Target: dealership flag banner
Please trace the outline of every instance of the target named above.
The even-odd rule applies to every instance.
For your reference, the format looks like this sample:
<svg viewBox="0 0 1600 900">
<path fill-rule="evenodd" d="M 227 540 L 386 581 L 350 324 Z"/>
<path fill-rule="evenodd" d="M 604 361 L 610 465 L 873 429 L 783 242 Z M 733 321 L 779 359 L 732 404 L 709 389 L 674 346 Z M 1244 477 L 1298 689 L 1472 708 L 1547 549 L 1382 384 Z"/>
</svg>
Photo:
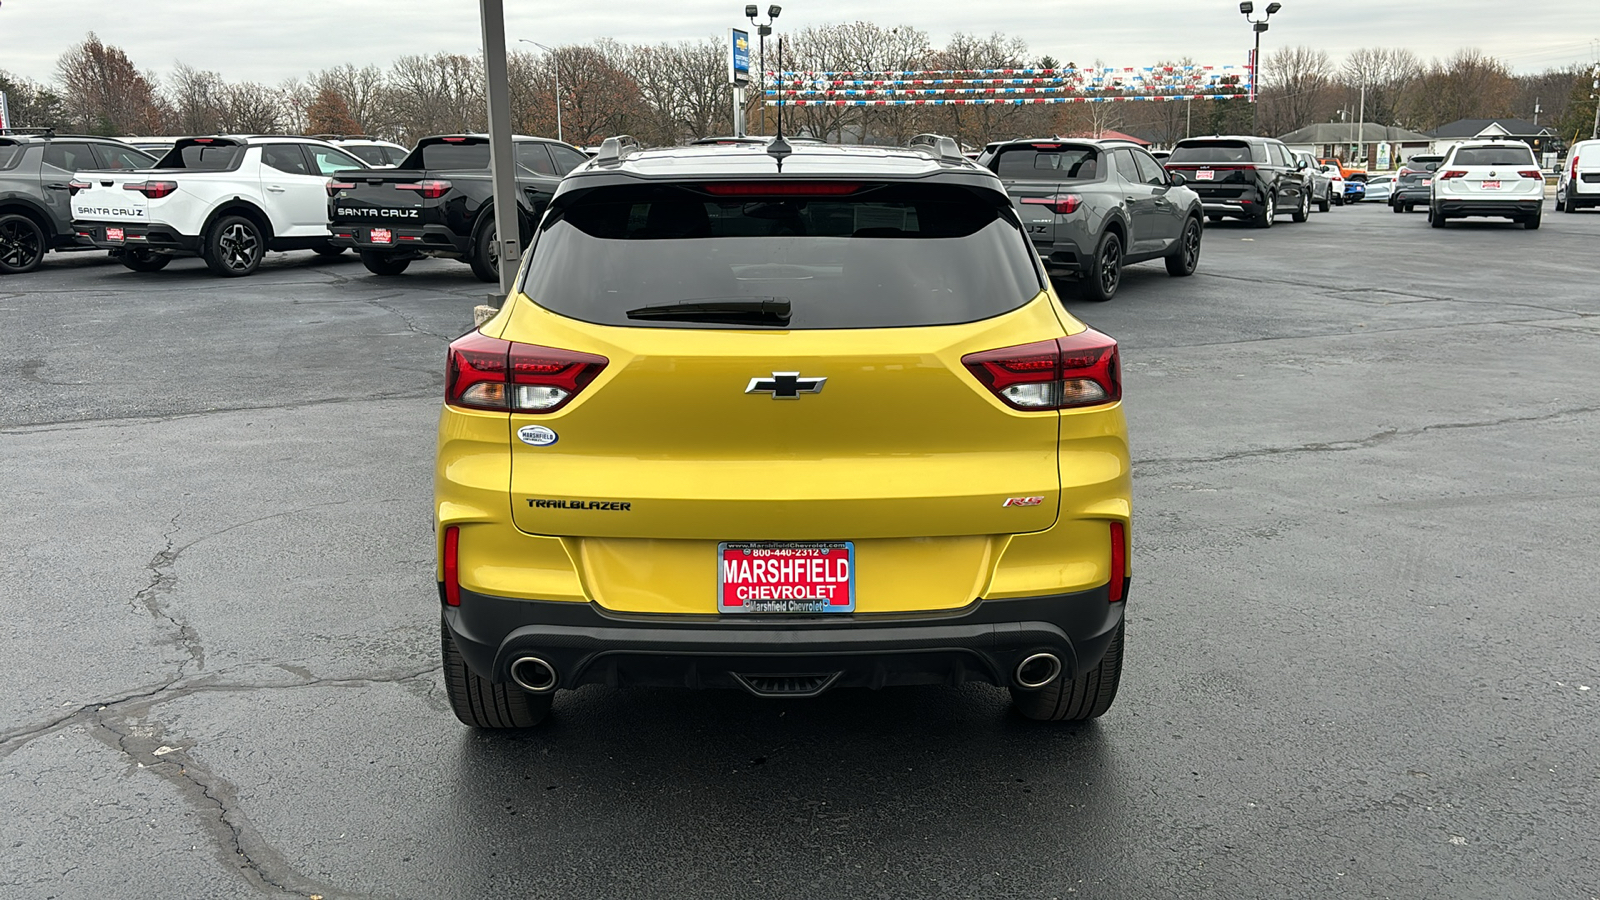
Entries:
<svg viewBox="0 0 1600 900">
<path fill-rule="evenodd" d="M 765 105 L 829 106 L 1001 105 L 1246 99 L 1254 94 L 1252 67 L 1179 65 L 1175 66 L 962 69 L 956 70 L 864 72 L 767 72 L 763 79 Z"/>
</svg>

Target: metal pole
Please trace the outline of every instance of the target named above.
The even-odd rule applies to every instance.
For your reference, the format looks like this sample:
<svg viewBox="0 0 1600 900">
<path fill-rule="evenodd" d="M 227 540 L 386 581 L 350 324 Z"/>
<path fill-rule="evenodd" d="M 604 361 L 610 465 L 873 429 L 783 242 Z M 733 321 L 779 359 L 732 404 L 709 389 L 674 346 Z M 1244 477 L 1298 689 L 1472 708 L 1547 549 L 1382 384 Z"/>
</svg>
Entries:
<svg viewBox="0 0 1600 900">
<path fill-rule="evenodd" d="M 1600 66 L 1594 67 L 1594 75 L 1593 88 L 1596 99 L 1596 111 L 1594 124 L 1591 136 L 1591 139 L 1600 139 Z"/>
<path fill-rule="evenodd" d="M 1252 134 L 1257 134 L 1259 130 L 1259 87 L 1261 63 L 1260 58 L 1260 39 L 1261 29 L 1255 28 L 1255 48 L 1252 60 L 1251 74 Z"/>
<path fill-rule="evenodd" d="M 555 87 L 555 102 L 558 131 L 558 140 L 565 142 L 562 121 L 562 96 L 559 78 L 559 57 L 552 51 L 552 59 Z"/>
<path fill-rule="evenodd" d="M 1361 87 L 1360 102 L 1357 127 L 1360 141 L 1360 148 L 1356 155 L 1364 161 L 1367 159 L 1364 125 L 1365 125 L 1364 116 L 1366 85 L 1363 83 Z"/>
<path fill-rule="evenodd" d="M 758 133 L 765 135 L 765 76 L 766 72 L 764 61 L 764 39 L 768 27 L 758 25 L 759 65 L 761 71 L 760 76 L 758 94 L 759 101 L 758 106 L 758 114 L 759 118 Z"/>
<path fill-rule="evenodd" d="M 521 258 L 519 218 L 510 117 L 506 41 L 502 0 L 479 0 L 487 92 L 487 108 L 490 139 L 490 158 L 495 226 L 495 243 L 502 303 L 511 295 Z"/>
<path fill-rule="evenodd" d="M 744 87 L 734 85 L 733 90 L 733 136 L 742 137 L 746 135 L 745 122 L 745 108 L 746 96 Z"/>
</svg>

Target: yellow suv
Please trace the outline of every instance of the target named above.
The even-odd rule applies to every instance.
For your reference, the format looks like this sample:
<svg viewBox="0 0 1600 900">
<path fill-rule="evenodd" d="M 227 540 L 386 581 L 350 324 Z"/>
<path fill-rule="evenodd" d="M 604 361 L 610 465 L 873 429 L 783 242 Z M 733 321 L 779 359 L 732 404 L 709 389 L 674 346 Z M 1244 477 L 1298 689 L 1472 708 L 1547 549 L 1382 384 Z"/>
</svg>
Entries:
<svg viewBox="0 0 1600 900">
<path fill-rule="evenodd" d="M 449 698 L 460 720 L 478 728 L 531 727 L 549 712 L 553 692 L 589 684 L 740 688 L 761 696 L 803 697 L 835 688 L 982 682 L 1008 687 L 1021 714 L 1040 720 L 1084 720 L 1106 712 L 1120 679 L 1129 573 L 1130 472 L 1116 342 L 1076 321 L 1059 303 L 996 175 L 967 161 L 950 138 L 920 136 L 906 149 L 771 143 L 642 150 L 615 139 L 562 182 L 539 226 L 517 288 L 495 317 L 450 345 L 434 485 L 443 655 Z"/>
</svg>

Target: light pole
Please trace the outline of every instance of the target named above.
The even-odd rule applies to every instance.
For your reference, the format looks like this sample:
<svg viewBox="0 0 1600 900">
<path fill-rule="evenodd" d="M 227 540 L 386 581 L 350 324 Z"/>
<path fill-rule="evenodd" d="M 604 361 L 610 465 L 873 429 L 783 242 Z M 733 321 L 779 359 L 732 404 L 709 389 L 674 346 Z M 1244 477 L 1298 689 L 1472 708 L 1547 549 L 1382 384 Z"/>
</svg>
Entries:
<svg viewBox="0 0 1600 900">
<path fill-rule="evenodd" d="M 1259 100 L 1258 96 L 1261 66 L 1260 51 L 1261 34 L 1267 31 L 1270 17 L 1281 10 L 1282 4 L 1278 2 L 1272 2 L 1267 5 L 1264 17 L 1258 20 L 1251 17 L 1254 11 L 1254 3 L 1246 1 L 1239 4 L 1240 11 L 1252 25 L 1255 38 L 1255 50 L 1252 58 L 1251 75 L 1252 80 L 1250 94 L 1252 106 L 1252 135 L 1259 131 Z"/>
<path fill-rule="evenodd" d="M 759 66 L 761 71 L 759 108 L 761 112 L 760 119 L 760 131 L 764 135 L 766 72 L 764 61 L 764 38 L 773 32 L 772 24 L 782 11 L 779 5 L 770 5 L 767 10 L 767 21 L 764 25 L 756 21 L 759 12 L 757 4 L 750 4 L 745 6 L 745 14 L 757 31 L 758 37 Z"/>
<path fill-rule="evenodd" d="M 527 39 L 519 39 L 519 42 L 525 42 L 546 51 L 552 58 L 552 64 L 555 80 L 555 103 L 558 131 L 558 140 L 564 141 L 561 111 L 561 94 L 559 80 L 559 60 L 554 49 L 540 43 Z"/>
</svg>

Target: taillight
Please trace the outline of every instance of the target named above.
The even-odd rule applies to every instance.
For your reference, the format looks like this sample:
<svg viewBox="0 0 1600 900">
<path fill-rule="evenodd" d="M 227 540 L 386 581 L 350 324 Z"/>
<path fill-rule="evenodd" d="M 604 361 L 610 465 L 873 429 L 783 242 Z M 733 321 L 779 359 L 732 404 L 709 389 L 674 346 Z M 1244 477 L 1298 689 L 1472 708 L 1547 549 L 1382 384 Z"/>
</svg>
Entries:
<svg viewBox="0 0 1600 900">
<path fill-rule="evenodd" d="M 1447 170 L 1437 176 L 1437 180 L 1444 181 L 1465 177 L 1468 173 L 1463 170 Z"/>
<path fill-rule="evenodd" d="M 326 189 L 329 197 L 337 196 L 340 191 L 347 190 L 353 190 L 358 186 L 354 183 L 331 180 L 326 184 Z"/>
<path fill-rule="evenodd" d="M 1571 162 L 1571 178 L 1575 180 L 1578 176 L 1578 172 L 1579 156 L 1573 155 Z"/>
<path fill-rule="evenodd" d="M 68 183 L 69 191 L 70 195 L 74 195 L 80 191 L 88 189 L 92 187 L 92 183 L 77 181 L 75 180 Z"/>
<path fill-rule="evenodd" d="M 459 574 L 459 528 L 455 526 L 448 526 L 445 532 L 442 564 L 445 601 L 448 606 L 459 606 L 461 601 Z"/>
<path fill-rule="evenodd" d="M 124 190 L 140 192 L 149 199 L 159 199 L 174 193 L 178 188 L 178 183 L 170 181 L 147 181 L 135 183 L 130 182 L 123 185 Z"/>
<path fill-rule="evenodd" d="M 1118 602 L 1124 599 L 1124 588 L 1126 580 L 1126 533 L 1124 524 L 1120 522 L 1111 522 L 1110 527 L 1110 580 L 1108 586 L 1108 598 L 1110 602 Z"/>
<path fill-rule="evenodd" d="M 443 196 L 451 190 L 452 182 L 445 180 L 427 180 L 415 183 L 406 183 L 393 185 L 398 190 L 416 191 L 423 197 L 427 199 L 437 199 Z"/>
<path fill-rule="evenodd" d="M 451 344 L 448 351 L 446 402 L 450 405 L 475 409 L 543 414 L 559 410 L 600 374 L 609 362 L 604 356 L 501 340 L 472 331 Z"/>
<path fill-rule="evenodd" d="M 1528 179 L 1537 179 L 1542 181 L 1544 177 L 1542 172 L 1538 170 L 1520 170 L 1518 173 L 1520 177 Z"/>
<path fill-rule="evenodd" d="M 1067 194 L 1048 197 L 1027 197 L 1021 198 L 1021 203 L 1028 205 L 1043 205 L 1058 214 L 1069 214 L 1075 212 L 1082 201 L 1081 196 L 1073 194 Z"/>
<path fill-rule="evenodd" d="M 1115 402 L 1121 399 L 1120 367 L 1117 343 L 1110 337 L 1090 329 L 1069 337 L 964 355 L 962 361 L 978 380 L 1010 407 L 1029 411 L 1085 407 Z"/>
</svg>

